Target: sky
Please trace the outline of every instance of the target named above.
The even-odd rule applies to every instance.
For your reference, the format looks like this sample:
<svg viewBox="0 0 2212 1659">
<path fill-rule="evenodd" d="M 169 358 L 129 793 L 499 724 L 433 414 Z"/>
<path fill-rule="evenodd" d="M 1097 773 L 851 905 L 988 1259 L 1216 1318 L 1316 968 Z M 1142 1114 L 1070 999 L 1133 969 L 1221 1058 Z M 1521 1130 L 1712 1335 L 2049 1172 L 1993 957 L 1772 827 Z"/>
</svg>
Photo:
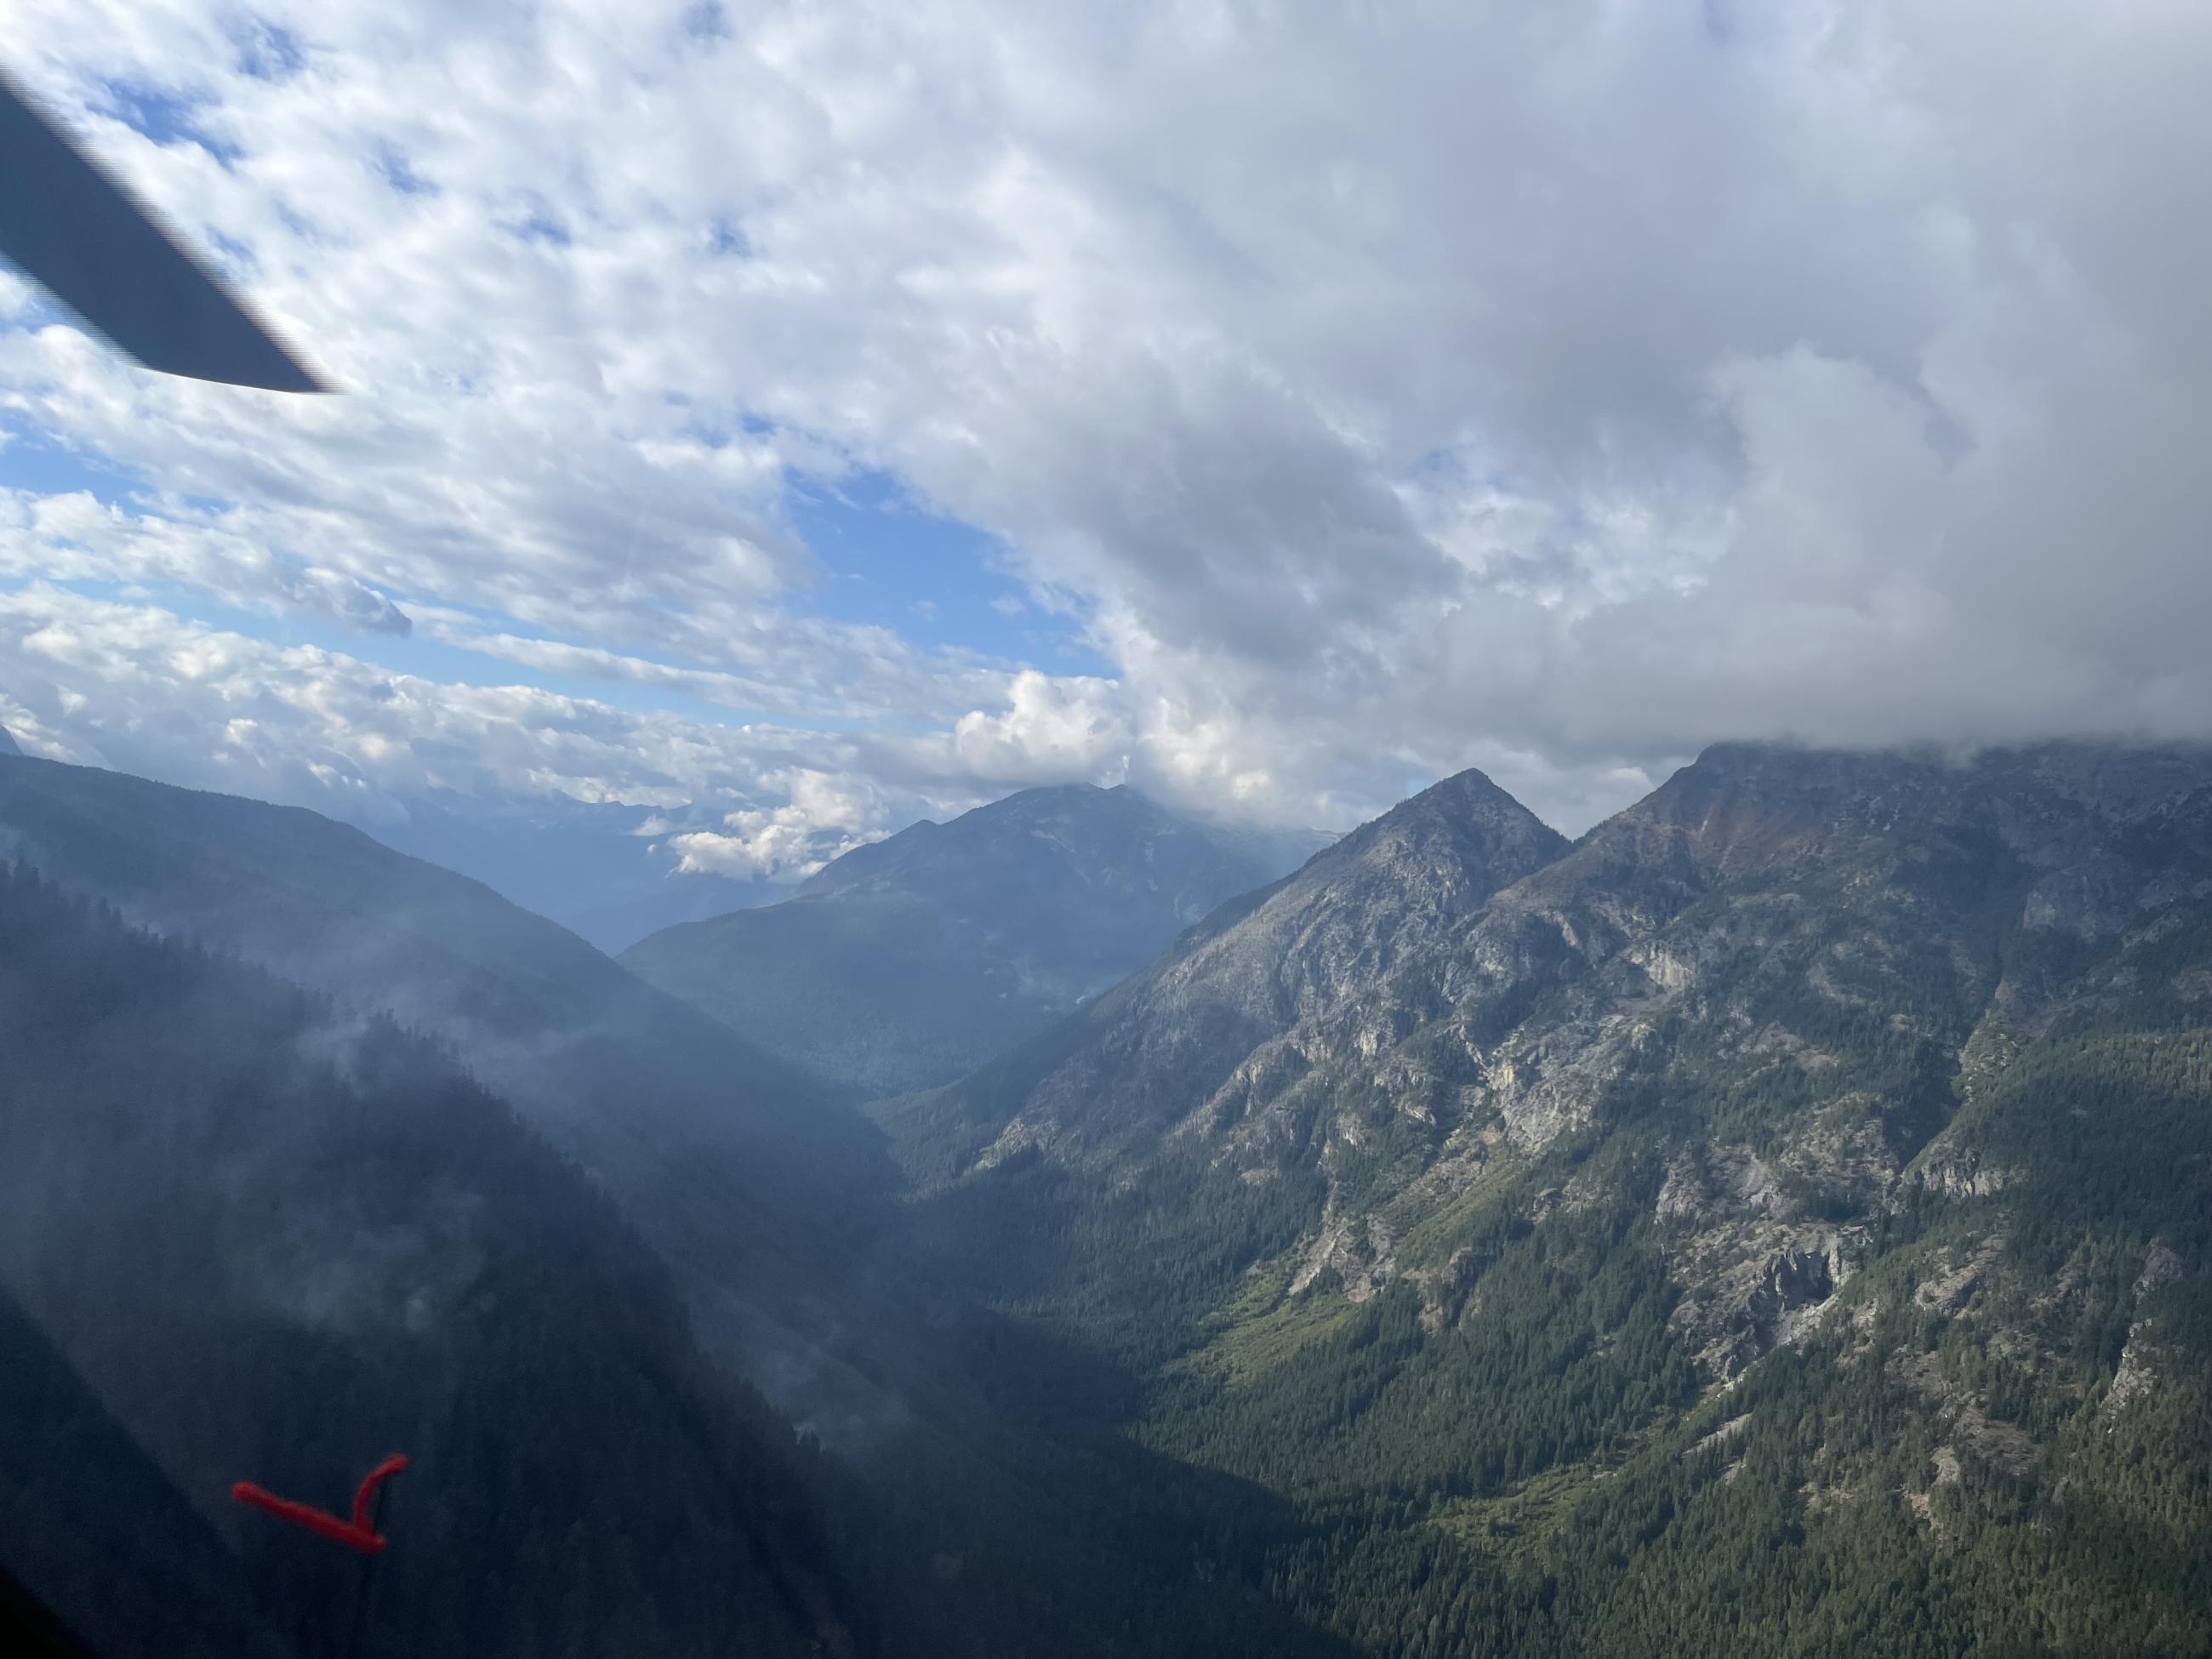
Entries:
<svg viewBox="0 0 2212 1659">
<path fill-rule="evenodd" d="M 1713 740 L 1992 743 L 2067 733 L 2212 737 L 2212 577 L 2198 479 L 2212 425 L 2212 9 L 2190 0 L 1765 1 L 790 3 L 643 0 L 11 0 L 0 61 L 342 388 L 311 399 L 169 380 L 134 368 L 0 270 L 0 719 L 31 751 L 309 805 L 373 824 L 420 793 L 666 808 L 670 858 L 737 877 L 791 875 L 842 847 L 1036 782 L 1127 782 L 1190 812 L 1258 825 L 1345 827 L 1470 764 L 1571 833 L 1628 803 Z"/>
</svg>

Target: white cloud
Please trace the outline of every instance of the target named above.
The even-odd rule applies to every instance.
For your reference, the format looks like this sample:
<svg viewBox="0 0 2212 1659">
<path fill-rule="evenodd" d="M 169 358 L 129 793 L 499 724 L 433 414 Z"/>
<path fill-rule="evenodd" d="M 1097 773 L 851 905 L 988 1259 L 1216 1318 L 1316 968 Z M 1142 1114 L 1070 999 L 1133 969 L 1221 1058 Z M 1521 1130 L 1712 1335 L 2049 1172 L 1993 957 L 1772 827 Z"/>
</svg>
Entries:
<svg viewBox="0 0 2212 1659">
<path fill-rule="evenodd" d="M 1030 669 L 1017 675 L 1011 684 L 1008 706 L 1000 714 L 971 709 L 954 724 L 947 742 L 924 744 L 924 752 L 942 759 L 948 775 L 968 775 L 1009 784 L 1036 783 L 1079 778 L 1114 784 L 1126 777 L 1133 735 L 1114 684 L 1096 678 L 1052 678 Z"/>
<path fill-rule="evenodd" d="M 150 605 L 95 599 L 37 583 L 0 596 L 0 722 L 34 754 L 306 805 L 374 824 L 394 816 L 403 798 L 442 792 L 491 798 L 536 795 L 652 807 L 715 806 L 728 833 L 692 830 L 667 836 L 687 869 L 778 875 L 807 872 L 830 856 L 921 816 L 957 813 L 989 797 L 937 754 L 916 757 L 908 743 L 757 723 L 738 726 L 629 708 L 522 685 L 456 683 L 392 672 L 357 657 L 315 647 L 278 645 L 186 619 Z M 680 820 L 672 813 L 647 817 L 635 833 L 659 836 Z"/>
<path fill-rule="evenodd" d="M 303 611 L 362 632 L 404 635 L 411 631 L 411 619 L 387 595 L 343 571 L 333 570 L 232 526 L 236 514 L 210 514 L 176 504 L 165 513 L 132 512 L 103 504 L 84 491 L 42 495 L 0 488 L 0 576 L 115 583 L 171 582 L 190 586 L 241 610 L 270 615 Z"/>
<path fill-rule="evenodd" d="M 780 788 L 787 798 L 780 806 L 741 808 L 726 815 L 726 832 L 693 831 L 671 836 L 667 845 L 677 853 L 681 872 L 741 877 L 802 877 L 812 874 L 830 860 L 890 830 L 889 804 L 881 793 L 861 781 L 833 776 L 811 769 L 793 768 L 763 781 Z"/>
<path fill-rule="evenodd" d="M 234 10 L 210 0 L 16 0 L 9 42 L 23 71 L 193 234 L 219 234 L 259 301 L 350 390 L 295 401 L 143 376 L 64 326 L 0 328 L 0 410 L 147 480 L 130 512 L 53 499 L 0 504 L 0 565 L 20 579 L 185 584 L 241 611 L 418 632 L 520 668 L 717 702 L 785 727 L 672 722 L 649 764 L 603 757 L 597 706 L 520 690 L 441 690 L 430 762 L 362 757 L 375 708 L 319 724 L 206 642 L 99 677 L 68 653 L 62 598 L 44 597 L 79 711 L 40 707 L 56 740 L 270 773 L 526 777 L 547 788 L 712 789 L 726 755 L 752 820 L 724 836 L 762 868 L 878 820 L 776 794 L 815 775 L 942 800 L 1048 776 L 1095 775 L 1289 822 L 1340 822 L 1470 762 L 1574 828 L 1712 738 L 1783 732 L 1852 741 L 2115 729 L 2212 733 L 2212 681 L 2196 624 L 2212 602 L 2193 479 L 2212 427 L 2212 225 L 2187 210 L 2211 127 L 2212 12 L 2148 0 L 1733 6 L 1576 0 L 1542 8 L 761 4 L 702 40 L 678 4 L 264 3 L 298 47 L 293 72 L 246 73 Z M 1050 677 L 835 618 L 785 497 L 793 467 L 836 478 L 860 466 L 891 473 L 925 506 L 990 532 L 1037 614 L 1074 621 L 1116 678 Z M 182 94 L 228 156 L 146 141 L 105 113 L 118 80 Z M 320 684 L 327 662 L 272 658 L 261 670 Z"/>
<path fill-rule="evenodd" d="M 0 684 L 67 757 L 178 781 L 346 811 L 372 798 L 434 790 L 562 793 L 580 799 L 672 805 L 738 791 L 786 762 L 787 738 L 770 730 L 698 723 L 520 686 L 442 684 L 316 647 L 276 645 L 180 618 L 155 606 L 91 599 L 41 585 L 0 595 Z"/>
<path fill-rule="evenodd" d="M 0 269 L 0 319 L 12 320 L 28 314 L 40 300 L 39 292 L 33 284 L 10 270 Z"/>
</svg>

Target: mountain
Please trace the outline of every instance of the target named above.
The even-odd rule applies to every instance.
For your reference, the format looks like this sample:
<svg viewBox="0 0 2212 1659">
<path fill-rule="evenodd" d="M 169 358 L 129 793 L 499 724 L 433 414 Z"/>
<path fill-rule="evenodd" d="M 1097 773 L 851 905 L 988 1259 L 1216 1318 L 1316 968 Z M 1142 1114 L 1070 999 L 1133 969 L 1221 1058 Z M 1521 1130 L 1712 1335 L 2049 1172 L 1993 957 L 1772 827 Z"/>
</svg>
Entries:
<svg viewBox="0 0 2212 1659">
<path fill-rule="evenodd" d="M 264 1618 L 303 1655 L 343 1651 L 363 1589 L 355 1559 L 227 1502 L 235 1478 L 337 1508 L 365 1468 L 394 1449 L 415 1461 L 392 1488 L 364 1653 L 803 1653 L 1019 1659 L 1027 1655 L 1350 1658 L 1237 1577 L 1193 1577 L 1194 1551 L 1250 1553 L 1285 1523 L 1266 1500 L 1103 1435 L 1059 1431 L 1068 1394 L 1103 1386 L 1087 1357 L 1056 1351 L 914 1274 L 894 1225 L 813 1285 L 852 1332 L 837 1355 L 747 1341 L 705 1352 L 689 1317 L 724 1271 L 744 1285 L 762 1261 L 669 1265 L 593 1179 L 565 1161 L 434 1044 L 179 935 L 155 936 L 19 865 L 0 869 L 0 1314 L 18 1297 L 66 1356 L 0 1320 L 0 1560 L 75 1617 L 94 1588 L 132 1573 L 82 1625 L 109 1652 L 249 1653 Z M 763 1203 L 732 1172 L 668 1173 L 665 1201 L 727 1206 L 742 1219 Z M 763 1371 L 806 1419 L 793 1425 L 712 1359 Z M 1014 1355 L 1043 1389 L 1018 1399 L 999 1374 Z"/>
<path fill-rule="evenodd" d="M 1278 888 L 1223 908 L 1136 979 L 954 1086 L 876 1109 L 919 1182 L 918 1237 L 944 1273 L 1129 1370 L 1120 1426 L 1150 1449 L 1249 1482 L 1297 1508 L 1308 1530 L 1254 1568 L 1275 1595 L 1372 1652 L 1532 1655 L 2172 1653 L 2212 1648 L 2212 751 L 2077 744 L 1960 755 L 1722 746 L 1567 848 L 1478 778 L 1453 779 L 1356 833 Z"/>
<path fill-rule="evenodd" d="M 317 815 L 27 759 L 0 763 L 0 848 L 188 956 L 210 948 L 314 981 L 304 1036 L 274 1021 L 236 961 L 182 1012 L 94 961 L 104 1024 L 47 1066 L 36 1012 L 6 1025 L 7 966 L 64 982 L 11 939 L 0 981 L 0 1239 L 38 1245 L 23 1296 L 125 1423 L 202 1508 L 244 1467 L 273 1487 L 337 1504 L 368 1463 L 394 1446 L 445 1445 L 473 1459 L 454 1475 L 469 1502 L 552 1521 L 594 1499 L 558 1460 L 635 1459 L 630 1421 L 653 1449 L 583 1526 L 609 1530 L 574 1557 L 576 1620 L 520 1619 L 514 1642 L 580 1652 L 657 1650 L 606 1632 L 671 1595 L 670 1627 L 715 1605 L 745 1604 L 763 1580 L 673 1551 L 668 1570 L 722 1575 L 712 1596 L 682 1596 L 624 1553 L 703 1525 L 699 1544 L 775 1564 L 783 1505 L 805 1571 L 768 1578 L 835 1588 L 834 1607 L 863 1654 L 1023 1656 L 1345 1655 L 1237 1577 L 1193 1579 L 1193 1549 L 1252 1551 L 1285 1523 L 1273 1504 L 1066 1420 L 1066 1401 L 1119 1383 L 918 1273 L 873 1128 L 709 1019 L 647 988 L 573 937 L 464 878 L 403 857 Z M 696 1424 L 704 1399 L 750 1395 L 684 1358 L 687 1341 L 755 1383 L 805 1437 L 798 1496 L 782 1485 L 742 1546 L 725 1527 L 727 1458 L 770 1480 L 791 1431 L 751 1401 L 738 1441 L 667 1441 L 668 1413 Z M 291 1068 L 306 1058 L 362 1089 L 365 1055 L 407 1058 L 363 1122 L 389 1125 L 356 1194 L 353 1142 L 287 1133 Z M 421 1589 L 422 1652 L 483 1632 L 465 1583 Z M 413 1346 L 411 1275 L 472 1315 L 511 1315 L 527 1329 L 463 1322 Z M 661 1262 L 688 1304 L 647 1349 L 605 1322 L 617 1306 L 662 1322 Z M 544 1595 L 547 1540 L 532 1521 L 527 1568 L 508 1562 L 481 1595 Z M 292 1323 L 368 1306 L 377 1334 L 335 1347 L 301 1337 Z M 482 1247 L 478 1220 L 507 1240 L 481 1305 L 462 1295 Z M 264 1279 L 264 1258 L 291 1265 L 275 1279 L 276 1324 L 224 1299 Z M 482 1140 L 487 1084 L 501 1088 L 528 1129 Z M 29 1109 L 9 1104 L 3 1082 L 74 1067 Z M 538 1133 L 587 1168 L 548 1188 Z M 659 1457 L 701 1464 L 648 1498 Z M 570 1244 L 580 1189 L 606 1213 Z M 297 1594 L 348 1606 L 350 1589 L 312 1579 Z M 27 1154 L 65 1129 L 66 1169 Z M 230 1091 L 242 1114 L 193 1133 Z M 465 1505 L 451 1523 L 481 1537 L 492 1521 Z M 823 1625 L 819 1595 L 801 1598 L 800 1628 Z M 1036 1389 L 1012 1387 L 1000 1364 L 1015 1354 Z M 162 1174 L 158 1206 L 125 1175 Z M 283 1602 L 285 1629 L 306 1630 L 309 1607 Z M 509 1469 L 510 1437 L 544 1458 Z"/>
<path fill-rule="evenodd" d="M 2175 1655 L 2212 1647 L 2212 750 L 2067 744 L 1963 754 L 1723 746 L 1571 846 L 1474 773 L 1449 780 L 1183 929 L 1155 962 L 960 1080 L 870 1108 L 913 1184 L 902 1204 L 820 1095 L 738 1096 L 724 1139 L 710 1091 L 623 1090 L 606 1054 L 571 1047 L 576 975 L 621 970 L 470 884 L 261 809 L 21 760 L 0 762 L 0 822 L 69 881 L 165 923 L 160 940 L 21 874 L 0 896 L 0 1278 L 161 1478 L 218 1530 L 260 1613 L 312 1649 L 350 1589 L 220 1500 L 238 1472 L 331 1503 L 385 1449 L 425 1448 L 392 1518 L 440 1559 L 382 1577 L 371 1611 L 393 1651 L 758 1650 L 971 1656 L 1546 1656 Z M 502 1105 L 453 1063 L 461 1042 L 515 1069 L 533 1044 L 566 1054 L 570 1103 Z M 605 1041 L 641 1077 L 641 1042 L 737 1040 L 645 988 Z M 348 989 L 329 1002 L 188 940 L 310 964 Z M 437 1048 L 364 1011 L 386 982 L 442 1036 Z M 537 1138 L 599 1127 L 601 1185 Z M 732 1383 L 707 1355 L 744 1363 L 770 1399 Z"/>
<path fill-rule="evenodd" d="M 832 1600 L 836 1575 L 805 1455 L 781 1420 L 694 1349 L 673 1277 L 605 1196 L 432 1045 L 191 944 L 145 934 L 16 866 L 0 874 L 0 1285 L 52 1337 L 64 1363 L 6 1309 L 9 1453 L 0 1480 L 0 1559 L 25 1560 L 114 1652 L 245 1652 L 239 1583 L 299 1652 L 347 1651 L 356 1620 L 370 1654 L 821 1652 L 848 1642 Z M 395 1449 L 410 1455 L 384 1512 L 392 1543 L 371 1587 L 357 1559 L 228 1501 L 240 1477 L 338 1509 L 363 1470 Z M 65 1438 L 28 1440 L 30 1412 Z"/>
<path fill-rule="evenodd" d="M 941 824 L 924 822 L 831 861 L 786 902 L 661 931 L 623 952 L 621 962 L 645 980 L 763 1041 L 785 1059 L 867 1097 L 944 1084 L 1133 972 L 1218 903 L 1265 878 L 1248 860 L 1224 855 L 1204 834 L 1130 789 L 1077 785 L 1025 791 Z"/>
<path fill-rule="evenodd" d="M 21 757 L 0 759 L 0 851 L 160 933 L 203 940 L 331 996 L 357 1018 L 380 1012 L 437 1039 L 565 1153 L 586 1165 L 628 1205 L 684 1275 L 706 1340 L 768 1375 L 768 1345 L 820 1318 L 831 1262 L 861 1245 L 889 1176 L 873 1131 L 811 1081 L 712 1020 L 647 986 L 575 937 L 463 877 L 392 852 L 357 831 L 308 811 L 165 786 L 111 772 Z"/>
<path fill-rule="evenodd" d="M 278 1656 L 285 1651 L 262 1618 L 241 1565 L 209 1522 L 169 1481 L 10 1296 L 0 1290 L 0 1565 L 33 1596 L 43 1614 L 94 1654 L 141 1652 Z M 13 1608 L 0 1608 L 0 1631 L 20 1635 L 4 1616 Z"/>
<path fill-rule="evenodd" d="M 1052 1147 L 1080 1162 L 1092 1140 L 1116 1146 L 1160 1133 L 1233 1079 L 1241 1067 L 1297 1066 L 1298 1057 L 1282 1045 L 1286 1033 L 1395 968 L 1486 903 L 1493 893 L 1559 856 L 1566 842 L 1480 774 L 1472 770 L 1444 781 L 1321 852 L 1288 878 L 1225 904 L 1189 931 L 1162 959 L 1056 1028 L 936 1098 L 886 1119 L 912 1143 L 917 1121 L 935 1125 L 934 1148 L 985 1165 L 1028 1147 Z"/>
</svg>

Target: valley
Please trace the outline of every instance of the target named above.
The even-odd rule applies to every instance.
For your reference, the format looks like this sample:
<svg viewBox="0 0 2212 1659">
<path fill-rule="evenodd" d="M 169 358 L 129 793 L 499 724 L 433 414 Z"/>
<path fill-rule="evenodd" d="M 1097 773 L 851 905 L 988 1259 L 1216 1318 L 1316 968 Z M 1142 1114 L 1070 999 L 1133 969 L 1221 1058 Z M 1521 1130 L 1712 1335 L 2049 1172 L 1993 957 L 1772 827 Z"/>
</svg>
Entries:
<svg viewBox="0 0 2212 1659">
<path fill-rule="evenodd" d="M 1449 779 L 1176 933 L 1157 958 L 952 1082 L 850 1103 L 858 1072 L 824 1085 L 485 891 L 299 815 L 17 758 L 0 761 L 0 820 L 14 854 L 9 1290 L 236 1559 L 202 1593 L 298 1639 L 313 1600 L 209 1496 L 242 1463 L 331 1487 L 368 1446 L 292 1435 L 278 1402 L 339 1366 L 386 1376 L 395 1342 L 418 1382 L 337 1400 L 342 1419 L 430 1448 L 419 1525 L 459 1548 L 491 1491 L 538 1480 L 548 1524 L 580 1499 L 495 1425 L 524 1410 L 551 1443 L 611 1456 L 574 1560 L 497 1528 L 515 1563 L 472 1589 L 408 1577 L 388 1650 L 526 1651 L 556 1626 L 590 1652 L 624 1619 L 633 1651 L 682 1650 L 681 1626 L 854 1654 L 1838 1655 L 2185 1652 L 2203 1644 L 2212 1572 L 2212 755 L 2202 750 L 2055 744 L 1972 756 L 1724 746 L 1572 843 L 1475 773 Z M 905 897 L 963 918 L 966 986 L 1031 947 L 990 917 L 989 880 L 884 845 Z M 712 1595 L 626 1588 L 674 1501 L 727 1535 Z M 100 1084 L 102 1118 L 55 1119 L 31 1080 L 87 1069 L 93 1052 L 171 1081 L 161 1099 Z M 121 1241 L 167 1237 L 172 1278 L 134 1291 Z M 233 1215 L 241 1180 L 280 1200 L 267 1222 Z M 622 1435 L 590 1424 L 627 1376 Z M 583 1572 L 593 1613 L 570 1620 L 561 1585 Z M 883 881 L 859 856 L 822 894 Z M 240 1418 L 189 1403 L 218 1386 Z"/>
</svg>

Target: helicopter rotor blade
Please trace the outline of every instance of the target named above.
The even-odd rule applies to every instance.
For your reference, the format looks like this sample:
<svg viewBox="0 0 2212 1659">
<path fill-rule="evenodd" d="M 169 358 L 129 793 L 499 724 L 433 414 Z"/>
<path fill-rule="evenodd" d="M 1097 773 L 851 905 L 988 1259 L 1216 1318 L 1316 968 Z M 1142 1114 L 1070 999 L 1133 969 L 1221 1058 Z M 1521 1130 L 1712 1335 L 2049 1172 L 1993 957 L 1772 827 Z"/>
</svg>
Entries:
<svg viewBox="0 0 2212 1659">
<path fill-rule="evenodd" d="M 72 143 L 4 75 L 0 75 L 0 252 L 129 356 L 150 369 L 200 380 L 289 392 L 319 392 L 330 389 L 199 262 L 159 225 L 149 210 Z"/>
</svg>

